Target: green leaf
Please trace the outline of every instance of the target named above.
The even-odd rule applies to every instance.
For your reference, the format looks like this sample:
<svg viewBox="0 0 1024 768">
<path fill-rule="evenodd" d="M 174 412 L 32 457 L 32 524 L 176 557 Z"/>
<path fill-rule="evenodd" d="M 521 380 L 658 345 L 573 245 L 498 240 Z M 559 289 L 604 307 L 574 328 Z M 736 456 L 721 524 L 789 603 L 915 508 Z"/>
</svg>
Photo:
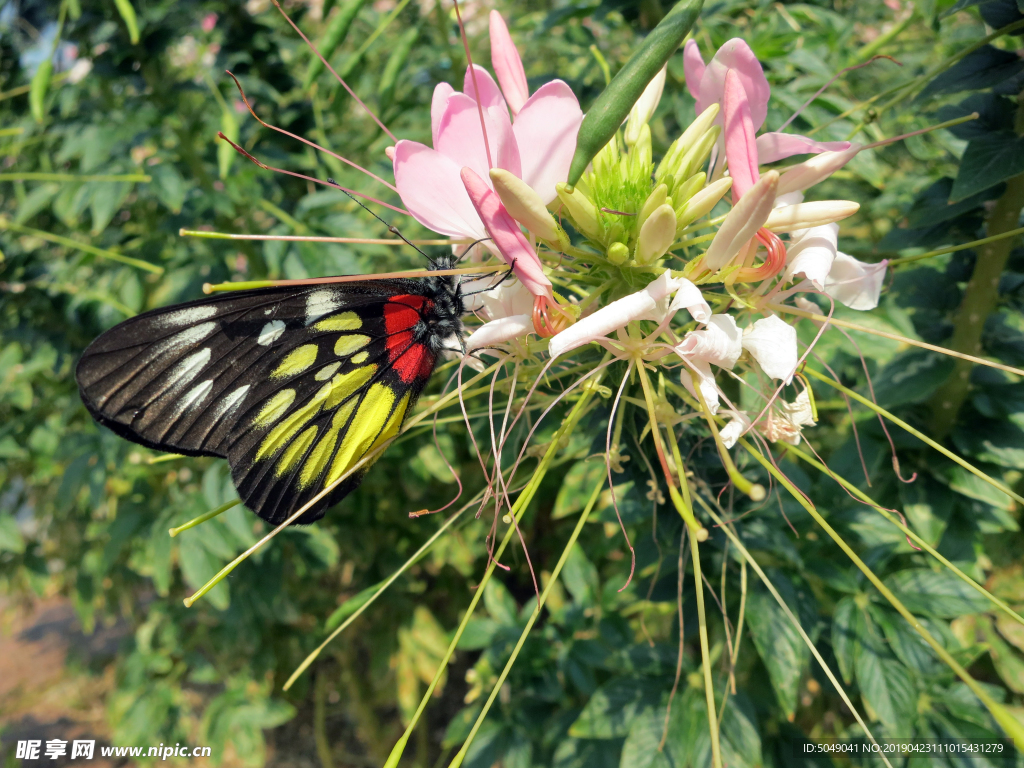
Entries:
<svg viewBox="0 0 1024 768">
<path fill-rule="evenodd" d="M 1004 641 L 994 629 L 991 620 L 985 616 L 979 623 L 989 648 L 989 653 L 996 671 L 1005 684 L 1012 690 L 1018 693 L 1024 693 L 1024 656 Z"/>
<path fill-rule="evenodd" d="M 597 571 L 593 564 L 588 560 L 581 547 L 577 546 L 572 549 L 569 554 L 561 575 L 563 582 L 577 604 L 584 608 L 594 605 L 599 593 L 599 581 Z"/>
<path fill-rule="evenodd" d="M 148 170 L 153 179 L 151 188 L 156 194 L 161 203 L 176 214 L 181 212 L 189 188 L 179 171 L 170 163 L 161 163 Z"/>
<path fill-rule="evenodd" d="M 96 182 L 86 185 L 91 187 L 90 209 L 92 222 L 91 231 L 92 235 L 98 235 L 105 229 L 129 194 L 133 186 L 132 182 Z"/>
<path fill-rule="evenodd" d="M 114 0 L 116 8 L 124 21 L 128 31 L 130 40 L 133 45 L 139 42 L 140 36 L 136 13 L 129 0 Z"/>
<path fill-rule="evenodd" d="M 751 637 L 757 650 L 768 671 L 772 686 L 783 712 L 789 717 L 795 713 L 801 675 L 809 663 L 810 651 L 797 630 L 770 593 L 760 585 L 749 593 L 747 615 Z M 790 581 L 776 571 L 770 577 L 785 602 L 795 614 L 799 615 L 796 592 Z M 803 627 L 807 632 L 812 627 Z"/>
<path fill-rule="evenodd" d="M 940 541 L 954 510 L 955 496 L 929 475 L 922 475 L 912 484 L 900 484 L 899 489 L 900 498 L 907 521 L 907 525 L 932 546 L 937 546 Z"/>
<path fill-rule="evenodd" d="M 888 731 L 899 737 L 909 737 L 912 732 L 917 696 L 914 681 L 906 667 L 898 661 L 881 652 L 872 644 L 864 643 L 855 663 L 857 681 L 866 702 Z"/>
<path fill-rule="evenodd" d="M 60 185 L 53 183 L 46 183 L 32 189 L 19 203 L 14 219 L 15 223 L 24 223 L 49 206 L 51 202 L 60 190 Z"/>
<path fill-rule="evenodd" d="M 873 380 L 874 391 L 878 405 L 884 408 L 891 409 L 897 406 L 925 401 L 946 381 L 953 369 L 954 363 L 951 358 L 928 350 L 912 349 L 899 354 L 888 363 Z M 865 386 L 863 394 L 869 394 Z"/>
<path fill-rule="evenodd" d="M 347 0 L 328 21 L 328 25 L 323 36 L 317 42 L 317 48 L 324 59 L 329 61 L 337 49 L 343 44 L 350 27 L 366 0 Z M 302 84 L 304 92 L 324 68 L 320 57 L 313 53 Z"/>
<path fill-rule="evenodd" d="M 664 751 L 659 752 L 658 748 L 665 729 L 665 712 L 660 708 L 646 710 L 634 720 L 623 746 L 619 764 L 620 768 L 670 768 L 671 764 Z"/>
<path fill-rule="evenodd" d="M 855 662 L 860 650 L 860 639 L 866 628 L 863 613 L 857 604 L 856 598 L 850 596 L 842 599 L 838 602 L 834 611 L 831 632 L 831 637 L 833 648 L 843 679 L 848 683 L 852 682 Z"/>
<path fill-rule="evenodd" d="M 1014 422 L 1004 419 L 992 419 L 976 418 L 965 424 L 961 424 L 953 433 L 952 438 L 958 449 L 965 455 L 987 462 L 1014 469 L 1024 469 L 1024 430 Z"/>
<path fill-rule="evenodd" d="M 999 131 L 972 140 L 968 145 L 961 159 L 960 168 L 951 192 L 950 201 L 954 203 L 983 191 L 1024 171 L 1024 138 L 1009 131 Z M 1024 61 L 1020 61 L 1023 68 Z"/>
<path fill-rule="evenodd" d="M 989 607 L 988 601 L 964 582 L 946 570 L 938 571 L 921 568 L 900 571 L 887 577 L 884 582 L 911 612 L 943 618 L 952 618 L 983 611 Z"/>
<path fill-rule="evenodd" d="M 950 68 L 936 76 L 917 97 L 918 101 L 939 94 L 971 90 L 980 90 L 992 87 L 1024 71 L 1024 62 L 1012 52 L 986 45 L 964 57 Z"/>
<path fill-rule="evenodd" d="M 551 519 L 561 519 L 582 510 L 590 491 L 603 474 L 607 471 L 603 462 L 593 461 L 580 461 L 573 465 L 566 475 L 555 501 Z"/>
<path fill-rule="evenodd" d="M 384 582 L 382 581 L 364 589 L 352 597 L 348 599 L 332 612 L 325 623 L 325 631 L 330 632 L 338 626 L 369 600 L 380 588 Z"/>
<path fill-rule="evenodd" d="M 949 483 L 949 487 L 954 491 L 968 497 L 988 504 L 1000 510 L 1009 512 L 1015 510 L 1015 503 L 1011 497 L 995 488 L 990 484 L 966 469 L 956 464 L 951 464 L 944 469 L 942 473 L 943 478 Z M 986 467 L 982 467 L 983 472 Z M 997 474 L 995 479 L 999 479 Z"/>
<path fill-rule="evenodd" d="M 891 611 L 881 608 L 872 611 L 872 617 L 881 627 L 891 650 L 900 661 L 921 675 L 926 675 L 934 670 L 937 658 L 919 633 L 912 628 L 901 616 Z"/>
<path fill-rule="evenodd" d="M 0 551 L 8 551 L 19 555 L 25 551 L 25 543 L 17 524 L 12 514 L 0 514 Z"/>
<path fill-rule="evenodd" d="M 644 709 L 654 707 L 657 703 L 662 686 L 660 681 L 636 677 L 617 677 L 601 686 L 590 698 L 583 710 L 569 729 L 569 735 L 579 738 L 602 739 L 627 736 L 634 720 Z"/>
<path fill-rule="evenodd" d="M 516 626 L 518 608 L 515 600 L 504 585 L 498 579 L 491 579 L 485 589 L 483 600 L 486 608 L 491 617 L 500 624 L 508 626 Z"/>
<path fill-rule="evenodd" d="M 201 587 L 220 570 L 222 564 L 203 544 L 200 536 L 182 536 L 179 548 L 179 560 L 183 576 L 187 584 L 194 590 Z M 219 610 L 225 610 L 229 606 L 230 596 L 227 579 L 223 579 L 204 596 L 210 604 Z"/>
<path fill-rule="evenodd" d="M 228 178 L 231 167 L 235 160 L 237 152 L 228 142 L 219 139 L 217 148 L 218 168 L 219 176 L 222 180 Z M 229 139 L 237 145 L 239 138 L 239 127 L 238 122 L 229 105 L 221 111 L 220 131 Z"/>
</svg>

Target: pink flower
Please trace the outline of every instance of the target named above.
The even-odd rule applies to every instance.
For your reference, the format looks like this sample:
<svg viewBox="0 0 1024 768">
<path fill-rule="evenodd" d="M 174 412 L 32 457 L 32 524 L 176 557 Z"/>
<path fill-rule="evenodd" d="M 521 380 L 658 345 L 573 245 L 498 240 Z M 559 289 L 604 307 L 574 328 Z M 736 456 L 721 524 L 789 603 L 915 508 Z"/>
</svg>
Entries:
<svg viewBox="0 0 1024 768">
<path fill-rule="evenodd" d="M 508 263 L 515 261 L 515 272 L 536 295 L 550 295 L 550 283 L 540 270 L 540 261 L 493 191 L 490 168 L 501 168 L 521 179 L 534 190 L 546 206 L 556 197 L 555 185 L 566 179 L 583 113 L 571 89 L 561 80 L 550 81 L 529 97 L 521 61 L 502 19 L 491 16 L 493 62 L 502 86 L 501 90 L 487 71 L 477 65 L 467 70 L 461 93 L 445 82 L 436 86 L 431 107 L 433 149 L 414 141 L 398 141 L 392 156 L 398 192 L 412 216 L 429 229 L 453 237 L 478 239 L 493 238 L 492 250 L 497 250 Z M 513 104 L 514 125 L 510 118 L 509 104 Z M 486 134 L 481 130 L 481 110 Z"/>
<path fill-rule="evenodd" d="M 218 17 L 217 13 L 209 13 L 202 18 L 201 25 L 202 31 L 209 33 L 215 28 Z"/>
<path fill-rule="evenodd" d="M 779 133 L 767 133 L 755 138 L 756 132 L 765 124 L 770 88 L 761 66 L 745 41 L 734 37 L 725 43 L 716 53 L 711 62 L 705 66 L 695 40 L 688 41 L 684 50 L 684 69 L 688 89 L 697 101 L 696 110 L 698 115 L 715 102 L 723 106 L 718 119 L 723 125 L 723 147 L 731 175 L 734 179 L 733 192 L 734 200 L 738 200 L 759 178 L 758 165 L 775 162 L 793 155 L 845 150 L 850 147 L 850 142 L 818 142 L 804 136 Z"/>
</svg>

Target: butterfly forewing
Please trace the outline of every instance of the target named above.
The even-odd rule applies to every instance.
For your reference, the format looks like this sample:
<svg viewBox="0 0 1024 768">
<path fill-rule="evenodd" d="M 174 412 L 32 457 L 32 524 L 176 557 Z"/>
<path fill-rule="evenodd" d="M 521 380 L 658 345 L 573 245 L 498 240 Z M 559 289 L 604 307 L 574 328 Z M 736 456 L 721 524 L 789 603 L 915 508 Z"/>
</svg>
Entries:
<svg viewBox="0 0 1024 768">
<path fill-rule="evenodd" d="M 189 454 L 227 457 L 242 500 L 266 521 L 280 523 L 342 476 L 368 452 L 396 434 L 434 368 L 437 344 L 431 345 L 424 329 L 433 323 L 434 301 L 418 292 L 426 281 L 397 280 L 250 291 L 217 296 L 140 315 L 103 334 L 86 350 L 76 372 L 83 400 L 96 419 L 126 438 L 157 449 Z M 297 520 L 310 523 L 358 485 L 365 468 L 360 469 Z"/>
</svg>

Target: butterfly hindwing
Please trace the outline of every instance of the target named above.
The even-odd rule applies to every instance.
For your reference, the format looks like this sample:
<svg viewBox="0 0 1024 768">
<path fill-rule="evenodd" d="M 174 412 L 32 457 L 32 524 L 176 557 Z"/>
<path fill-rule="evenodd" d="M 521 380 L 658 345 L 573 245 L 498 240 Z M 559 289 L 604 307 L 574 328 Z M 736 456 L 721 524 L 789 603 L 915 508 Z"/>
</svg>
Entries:
<svg viewBox="0 0 1024 768">
<path fill-rule="evenodd" d="M 399 429 L 433 370 L 437 352 L 425 332 L 435 304 L 419 293 L 426 281 L 393 280 L 268 289 L 225 294 L 139 315 L 101 335 L 85 352 L 76 372 L 83 400 L 96 419 L 128 439 L 160 450 L 226 457 L 243 502 L 272 524 L 283 521 Z M 357 486 L 365 469 L 360 469 L 297 520 L 310 523 Z"/>
</svg>

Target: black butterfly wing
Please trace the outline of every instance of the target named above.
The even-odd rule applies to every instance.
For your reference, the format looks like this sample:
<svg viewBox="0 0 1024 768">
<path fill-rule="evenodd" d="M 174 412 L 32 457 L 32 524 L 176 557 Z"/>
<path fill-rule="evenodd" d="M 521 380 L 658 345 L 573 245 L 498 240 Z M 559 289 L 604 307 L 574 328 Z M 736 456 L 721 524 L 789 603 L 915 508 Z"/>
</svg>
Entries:
<svg viewBox="0 0 1024 768">
<path fill-rule="evenodd" d="M 186 454 L 227 457 L 242 500 L 261 517 L 274 525 L 283 521 L 399 429 L 433 370 L 436 354 L 417 332 L 430 310 L 430 301 L 418 293 L 421 281 L 401 280 L 266 289 L 224 294 L 139 315 L 105 332 L 86 349 L 76 372 L 82 399 L 95 419 L 125 438 L 152 448 Z M 357 486 L 365 468 L 351 476 L 296 521 L 310 523 Z"/>
</svg>

